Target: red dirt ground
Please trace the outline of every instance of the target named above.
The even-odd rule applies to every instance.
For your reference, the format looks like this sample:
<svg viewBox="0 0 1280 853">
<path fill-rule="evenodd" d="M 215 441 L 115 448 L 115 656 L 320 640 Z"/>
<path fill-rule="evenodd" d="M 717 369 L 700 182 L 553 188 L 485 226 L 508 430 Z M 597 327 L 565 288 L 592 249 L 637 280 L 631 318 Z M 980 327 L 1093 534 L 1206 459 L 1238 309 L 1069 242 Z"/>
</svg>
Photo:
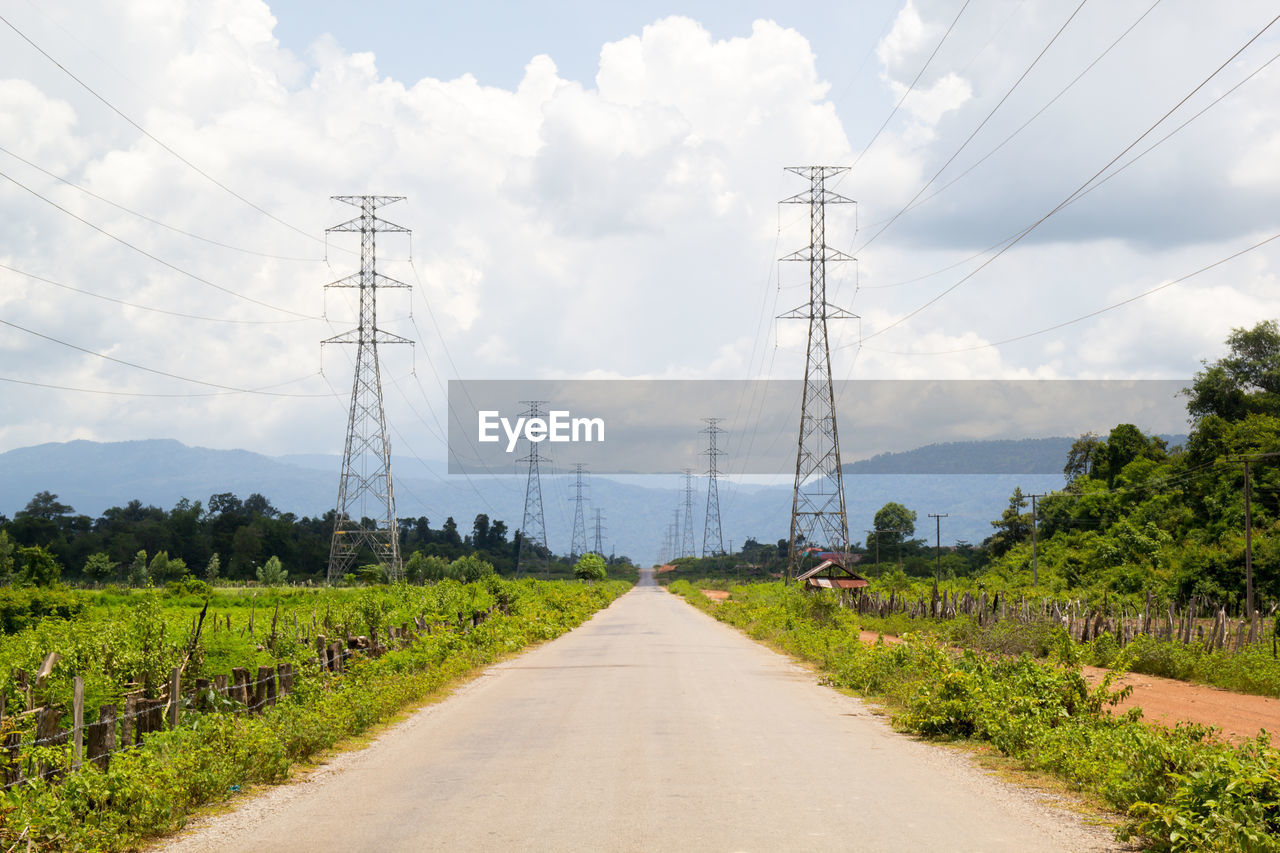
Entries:
<svg viewBox="0 0 1280 853">
<path fill-rule="evenodd" d="M 1254 737 L 1263 729 L 1273 734 L 1280 733 L 1280 699 L 1233 692 L 1210 686 L 1142 674 L 1131 673 L 1119 680 L 1113 687 L 1132 686 L 1133 690 L 1129 698 L 1119 704 L 1118 713 L 1133 707 L 1141 707 L 1145 721 L 1171 726 L 1180 721 L 1188 721 L 1218 727 L 1227 741 L 1238 742 Z M 1090 683 L 1098 683 L 1108 670 L 1096 667 L 1082 667 L 1082 673 Z M 861 631 L 861 642 L 872 644 L 882 635 L 872 631 Z M 901 639 L 892 635 L 883 635 L 887 644 L 900 643 Z"/>
<path fill-rule="evenodd" d="M 703 589 L 700 590 L 703 595 L 709 599 L 716 600 L 725 600 L 729 598 L 730 594 L 729 592 L 724 590 Z"/>
</svg>

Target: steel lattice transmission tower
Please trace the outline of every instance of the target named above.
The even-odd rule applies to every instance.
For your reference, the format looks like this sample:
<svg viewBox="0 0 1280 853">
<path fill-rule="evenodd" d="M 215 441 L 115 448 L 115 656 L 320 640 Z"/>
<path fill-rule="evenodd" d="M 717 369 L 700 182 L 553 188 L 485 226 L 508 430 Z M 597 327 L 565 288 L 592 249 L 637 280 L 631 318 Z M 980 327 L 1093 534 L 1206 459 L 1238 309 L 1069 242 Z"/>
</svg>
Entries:
<svg viewBox="0 0 1280 853">
<path fill-rule="evenodd" d="M 718 493 L 718 459 L 725 453 L 717 448 L 718 436 L 724 432 L 718 425 L 722 418 L 704 418 L 703 421 L 709 425 L 700 432 L 708 436 L 708 449 L 699 453 L 708 457 L 708 467 L 707 471 L 708 489 L 702 553 L 702 557 L 722 555 L 724 551 Z"/>
<path fill-rule="evenodd" d="M 788 560 L 788 577 L 792 576 L 799 561 L 798 542 L 824 546 L 843 554 L 848 550 L 848 528 L 840 458 L 834 393 L 832 385 L 827 320 L 856 319 L 856 315 L 826 302 L 826 267 L 829 262 L 852 261 L 853 257 L 825 245 L 825 205 L 854 202 L 825 188 L 827 179 L 846 171 L 848 167 L 812 166 L 786 169 L 809 180 L 809 189 L 783 201 L 810 206 L 810 245 L 780 260 L 809 263 L 810 292 L 808 304 L 781 316 L 809 321 Z"/>
<path fill-rule="evenodd" d="M 602 535 L 605 529 L 603 526 L 602 509 L 598 508 L 594 508 L 594 550 L 593 552 L 603 557 L 602 542 Z"/>
<path fill-rule="evenodd" d="M 378 208 L 405 198 L 390 196 L 337 196 L 333 199 L 359 207 L 360 215 L 326 231 L 360 233 L 361 242 L 361 270 L 326 286 L 359 289 L 359 323 L 356 329 L 325 339 L 322 344 L 357 344 L 352 393 L 327 576 L 331 584 L 348 572 L 367 546 L 392 580 L 398 580 L 402 573 L 386 423 L 377 346 L 381 344 L 413 344 L 410 340 L 382 330 L 377 326 L 377 290 L 409 287 L 376 272 L 376 235 L 381 232 L 409 233 L 409 229 L 380 219 L 375 212 Z M 365 518 L 374 520 L 373 528 L 362 525 Z"/>
<path fill-rule="evenodd" d="M 693 481 L 694 468 L 684 468 L 683 471 L 685 483 L 684 488 L 684 518 L 681 548 L 681 556 L 694 557 L 696 548 L 694 533 L 693 503 L 696 490 Z"/>
<path fill-rule="evenodd" d="M 574 467 L 575 477 L 574 494 L 571 499 L 575 505 L 571 545 L 571 562 L 575 562 L 580 557 L 587 553 L 587 540 L 583 504 L 587 500 L 583 493 L 584 487 L 583 477 L 586 467 L 585 463 L 575 463 Z"/>
<path fill-rule="evenodd" d="M 516 575 L 521 575 L 528 560 L 526 551 L 536 559 L 537 552 L 534 546 L 542 546 L 543 552 L 544 572 L 549 573 L 549 548 L 547 544 L 540 475 L 540 463 L 546 459 L 540 456 L 537 443 L 529 440 L 530 454 L 518 461 L 528 463 L 528 475 L 523 517 L 521 528 L 521 540 L 516 562 Z M 523 415 L 531 419 L 543 416 L 540 407 L 548 401 L 520 401 L 529 408 Z"/>
</svg>

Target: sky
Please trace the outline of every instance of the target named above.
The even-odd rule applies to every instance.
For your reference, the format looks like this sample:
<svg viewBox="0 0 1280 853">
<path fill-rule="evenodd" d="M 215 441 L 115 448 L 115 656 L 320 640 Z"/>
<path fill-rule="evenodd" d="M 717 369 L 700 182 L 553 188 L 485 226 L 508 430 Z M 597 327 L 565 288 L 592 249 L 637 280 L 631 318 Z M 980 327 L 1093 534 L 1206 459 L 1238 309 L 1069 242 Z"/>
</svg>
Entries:
<svg viewBox="0 0 1280 853">
<path fill-rule="evenodd" d="M 378 270 L 410 286 L 380 293 L 379 323 L 416 345 L 382 348 L 382 376 L 393 451 L 427 460 L 444 459 L 449 379 L 796 379 L 804 370 L 805 323 L 774 318 L 808 300 L 807 265 L 777 261 L 808 243 L 808 208 L 778 203 L 806 188 L 785 166 L 849 166 L 830 186 L 856 203 L 827 208 L 827 243 L 858 260 L 830 266 L 827 299 L 861 318 L 831 323 L 835 379 L 1185 379 L 1221 353 L 1230 330 L 1279 316 L 1280 229 L 1280 113 L 1280 32 L 1271 3 L 1174 0 L 824 2 L 358 3 L 329 0 L 114 0 L 108 3 L 3 0 L 0 12 L 0 451 L 51 441 L 174 438 L 191 445 L 282 453 L 341 453 L 354 352 L 319 342 L 356 324 L 350 292 L 323 287 L 358 268 L 358 246 L 349 234 L 325 234 L 356 212 L 331 196 L 373 193 L 407 197 L 379 212 L 413 234 L 380 236 Z M 730 416 L 729 458 L 748 451 L 749 404 Z"/>
</svg>

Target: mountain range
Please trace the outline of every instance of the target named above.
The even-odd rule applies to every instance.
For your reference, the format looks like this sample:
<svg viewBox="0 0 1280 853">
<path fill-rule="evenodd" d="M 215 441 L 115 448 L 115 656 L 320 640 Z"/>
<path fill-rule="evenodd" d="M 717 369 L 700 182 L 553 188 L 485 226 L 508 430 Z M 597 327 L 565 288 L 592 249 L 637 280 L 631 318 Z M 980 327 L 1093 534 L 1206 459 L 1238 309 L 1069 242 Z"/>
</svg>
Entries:
<svg viewBox="0 0 1280 853">
<path fill-rule="evenodd" d="M 322 455 L 267 456 L 249 451 L 190 447 L 169 438 L 105 443 L 81 440 L 19 448 L 0 454 L 0 513 L 13 516 L 39 491 L 51 491 L 78 513 L 96 517 L 107 508 L 135 500 L 168 509 L 183 498 L 207 502 L 210 495 L 231 491 L 243 498 L 255 492 L 264 495 L 281 511 L 316 517 L 335 505 L 340 458 Z M 999 517 L 1016 485 L 1026 492 L 1044 492 L 1062 487 L 1061 468 L 1072 438 L 968 442 L 930 446 L 903 453 L 882 455 L 846 465 L 846 494 L 851 538 L 862 541 L 877 509 L 892 499 L 918 512 L 917 538 L 934 539 L 926 513 L 948 513 L 942 524 L 942 542 L 979 542 L 991 533 L 990 521 Z M 449 515 L 467 532 L 475 515 L 483 512 L 515 529 L 521 525 L 527 485 L 522 477 L 466 477 L 445 475 L 445 464 L 393 458 L 398 517 L 426 516 L 437 529 Z M 589 501 L 585 512 L 588 547 L 593 543 L 594 507 L 602 508 L 604 550 L 628 555 L 643 565 L 655 561 L 683 496 L 675 477 L 589 477 Z M 749 536 L 764 542 L 788 537 L 791 486 L 721 482 L 719 491 L 724 545 L 740 545 Z M 573 515 L 569 475 L 543 475 L 542 487 L 549 545 L 557 552 L 569 552 Z M 694 503 L 694 540 L 701 549 L 706 501 L 705 482 L 700 480 Z"/>
</svg>

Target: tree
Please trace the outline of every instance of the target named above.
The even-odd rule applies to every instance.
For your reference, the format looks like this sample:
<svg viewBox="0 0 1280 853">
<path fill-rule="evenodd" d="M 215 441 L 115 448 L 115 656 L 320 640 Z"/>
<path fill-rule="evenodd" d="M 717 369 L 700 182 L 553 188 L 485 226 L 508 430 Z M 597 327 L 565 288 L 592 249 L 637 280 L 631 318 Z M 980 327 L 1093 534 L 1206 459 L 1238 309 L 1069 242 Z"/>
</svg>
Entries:
<svg viewBox="0 0 1280 853">
<path fill-rule="evenodd" d="M 213 583 L 219 576 L 221 568 L 221 563 L 219 554 L 216 551 L 209 559 L 206 565 L 205 572 L 205 578 L 209 583 Z"/>
<path fill-rule="evenodd" d="M 17 586 L 28 586 L 45 587 L 54 585 L 60 577 L 61 567 L 49 552 L 40 546 L 18 547 L 15 559 L 15 581 Z"/>
<path fill-rule="evenodd" d="M 119 564 L 111 560 L 109 555 L 103 552 L 97 552 L 90 555 L 86 561 L 83 570 L 84 575 L 96 581 L 104 581 L 113 576 Z"/>
<path fill-rule="evenodd" d="M 138 550 L 128 570 L 127 581 L 131 586 L 142 586 L 146 584 L 147 580 L 147 552 L 144 550 Z"/>
<path fill-rule="evenodd" d="M 268 586 L 278 586 L 285 583 L 289 573 L 284 569 L 280 560 L 277 556 L 273 555 L 255 572 L 259 582 Z"/>
<path fill-rule="evenodd" d="M 1237 328 L 1227 337 L 1228 355 L 1211 364 L 1202 360 L 1204 369 L 1196 373 L 1191 386 L 1182 390 L 1189 399 L 1187 410 L 1197 422 L 1209 416 L 1216 416 L 1228 421 L 1239 421 L 1250 413 L 1280 415 L 1280 327 L 1274 319 L 1258 323 L 1251 329 Z"/>
<path fill-rule="evenodd" d="M 57 495 L 47 491 L 40 491 L 30 500 L 24 509 L 15 514 L 15 518 L 29 517 L 52 521 L 56 520 L 61 517 L 73 513 L 73 507 L 57 501 Z"/>
<path fill-rule="evenodd" d="M 481 549 L 487 549 L 488 547 L 490 532 L 490 519 L 488 515 L 484 513 L 479 513 L 474 517 L 471 541 L 474 548 Z"/>
<path fill-rule="evenodd" d="M 243 502 L 243 510 L 251 515 L 267 518 L 273 518 L 279 514 L 278 510 L 272 506 L 269 500 L 259 493 L 253 493 Z"/>
<path fill-rule="evenodd" d="M 423 582 L 437 582 L 452 577 L 450 563 L 445 559 L 437 555 L 426 555 L 424 559 L 421 568 Z"/>
<path fill-rule="evenodd" d="M 590 581 L 606 579 L 607 575 L 606 562 L 600 554 L 589 553 L 582 556 L 575 565 L 574 574 L 576 578 Z"/>
<path fill-rule="evenodd" d="M 874 515 L 874 523 L 876 530 L 880 531 L 881 542 L 899 545 L 914 535 L 917 513 L 896 502 L 888 502 Z M 872 536 L 878 535 L 872 532 Z"/>
<path fill-rule="evenodd" d="M 1096 433 L 1088 432 L 1076 439 L 1071 446 L 1063 472 L 1067 482 L 1071 483 L 1082 477 L 1092 476 L 1096 471 L 1100 455 L 1105 444 Z"/>
<path fill-rule="evenodd" d="M 495 570 L 492 564 L 474 555 L 465 555 L 454 560 L 450 567 L 453 575 L 463 582 L 468 583 L 476 581 L 488 575 L 494 574 Z"/>
<path fill-rule="evenodd" d="M 7 532 L 0 530 L 0 585 L 7 585 L 13 582 L 15 547 Z"/>
<path fill-rule="evenodd" d="M 1019 487 L 1016 487 L 1010 498 L 1008 508 L 1004 511 L 1000 520 L 990 522 L 997 531 L 989 539 L 987 543 L 993 555 L 999 557 L 1006 553 L 1016 545 L 1030 538 L 1032 522 L 1031 513 L 1023 513 L 1022 509 L 1028 505 L 1028 500 Z"/>
</svg>

